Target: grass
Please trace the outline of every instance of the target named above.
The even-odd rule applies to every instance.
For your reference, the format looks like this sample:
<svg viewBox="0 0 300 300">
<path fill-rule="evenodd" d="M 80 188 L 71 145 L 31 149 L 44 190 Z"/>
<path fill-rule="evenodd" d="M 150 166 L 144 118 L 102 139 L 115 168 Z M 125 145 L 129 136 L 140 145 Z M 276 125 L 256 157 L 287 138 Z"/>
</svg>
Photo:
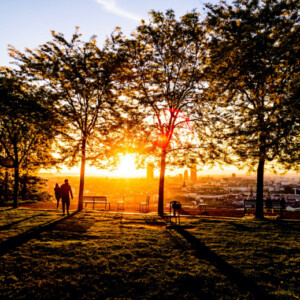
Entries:
<svg viewBox="0 0 300 300">
<path fill-rule="evenodd" d="M 188 231 L 196 237 L 213 252 L 233 267 L 240 271 L 241 274 L 253 279 L 257 286 L 263 288 L 267 293 L 280 299 L 299 299 L 300 292 L 299 285 L 300 239 L 299 236 L 300 223 L 296 221 L 287 222 L 278 220 L 272 220 L 259 221 L 252 218 L 238 220 L 228 220 L 200 219 L 188 224 L 193 226 Z"/>
<path fill-rule="evenodd" d="M 10 238 L 21 234 L 31 229 L 35 228 L 44 224 L 48 222 L 51 222 L 60 218 L 61 216 L 61 212 L 53 211 L 39 210 L 17 209 L 4 208 L 0 208 L 0 243 Z"/>
<path fill-rule="evenodd" d="M 87 210 L 67 218 L 51 229 L 43 232 L 0 257 L 0 299 L 52 299 L 56 297 L 60 299 L 113 299 L 117 298 L 132 299 L 252 299 L 251 288 L 260 288 L 276 299 L 297 299 L 299 295 L 299 227 L 299 222 L 257 221 L 250 219 L 228 219 L 206 218 L 183 220 L 183 230 L 198 240 L 200 245 L 191 244 L 180 232 L 173 228 L 167 229 L 163 221 L 153 214 L 139 215 Z M 56 220 L 59 216 L 56 212 L 19 209 L 15 210 L 0 210 L 0 228 L 8 228 L 1 231 L 0 242 L 20 233 L 21 228 L 37 227 L 44 221 Z M 250 288 L 244 288 L 241 278 L 251 281 Z M 233 270 L 236 275 L 229 274 Z"/>
</svg>

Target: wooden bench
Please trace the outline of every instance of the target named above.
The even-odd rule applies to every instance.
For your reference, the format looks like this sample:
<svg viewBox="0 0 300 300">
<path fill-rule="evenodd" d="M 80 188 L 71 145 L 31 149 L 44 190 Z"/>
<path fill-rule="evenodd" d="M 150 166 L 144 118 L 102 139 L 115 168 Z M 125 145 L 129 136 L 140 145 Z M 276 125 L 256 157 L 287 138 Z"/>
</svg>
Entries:
<svg viewBox="0 0 300 300">
<path fill-rule="evenodd" d="M 101 204 L 105 205 L 105 211 L 107 206 L 110 211 L 110 202 L 107 201 L 107 197 L 105 196 L 83 196 L 83 202 L 85 205 L 86 208 L 88 204 L 93 204 L 93 209 L 95 208 L 95 204 Z"/>
<path fill-rule="evenodd" d="M 199 204 L 198 205 L 199 212 L 206 211 L 207 205 L 208 204 L 201 203 Z"/>
<path fill-rule="evenodd" d="M 150 195 L 147 195 L 146 197 L 146 201 L 144 202 L 140 202 L 140 212 L 149 212 L 149 205 L 150 199 Z"/>
<path fill-rule="evenodd" d="M 176 201 L 172 201 L 169 206 L 170 208 L 170 212 L 169 214 L 165 214 L 164 217 L 167 223 L 171 223 L 169 224 L 175 223 L 176 225 L 180 225 L 180 212 L 181 206 L 180 202 Z M 174 220 L 174 222 L 172 222 L 172 217 Z"/>
<path fill-rule="evenodd" d="M 264 207 L 267 209 L 273 209 L 271 210 L 278 209 L 276 210 L 281 209 L 280 200 L 271 200 L 269 208 L 266 201 L 264 201 Z"/>
<path fill-rule="evenodd" d="M 125 196 L 123 196 L 123 200 L 117 201 L 117 211 L 121 210 L 124 211 L 125 209 Z"/>
<path fill-rule="evenodd" d="M 264 199 L 263 204 L 264 209 L 269 210 L 281 210 L 280 200 L 270 200 L 269 204 L 267 200 L 265 200 Z M 252 200 L 244 200 L 244 211 L 245 215 L 247 213 L 247 209 L 256 209 L 256 200 L 250 199 Z"/>
</svg>

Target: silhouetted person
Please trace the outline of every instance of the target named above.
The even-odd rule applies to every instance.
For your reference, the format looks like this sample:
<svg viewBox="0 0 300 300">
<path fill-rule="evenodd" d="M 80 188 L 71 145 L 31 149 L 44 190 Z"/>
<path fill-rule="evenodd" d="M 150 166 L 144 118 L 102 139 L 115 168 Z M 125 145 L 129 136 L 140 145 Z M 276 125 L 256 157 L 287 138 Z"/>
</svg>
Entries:
<svg viewBox="0 0 300 300">
<path fill-rule="evenodd" d="M 58 184 L 57 182 L 56 185 L 54 189 L 55 193 L 55 197 L 57 201 L 57 210 L 59 206 L 59 201 L 61 197 L 61 189 Z"/>
<path fill-rule="evenodd" d="M 284 197 L 282 197 L 284 196 L 280 197 L 280 212 L 281 218 L 283 215 L 283 210 L 287 209 L 286 208 L 286 201 Z"/>
<path fill-rule="evenodd" d="M 70 198 L 70 194 L 73 200 L 73 196 L 72 192 L 71 187 L 68 182 L 68 179 L 66 179 L 64 184 L 61 187 L 62 206 L 63 208 L 63 215 L 65 215 L 65 204 L 66 206 L 68 216 L 69 214 Z"/>
<path fill-rule="evenodd" d="M 266 207 L 268 210 L 272 209 L 272 203 L 270 194 L 268 192 L 268 195 L 266 199 Z"/>
<path fill-rule="evenodd" d="M 281 209 L 286 209 L 286 201 L 284 197 L 282 196 L 280 199 L 280 203 Z"/>
</svg>

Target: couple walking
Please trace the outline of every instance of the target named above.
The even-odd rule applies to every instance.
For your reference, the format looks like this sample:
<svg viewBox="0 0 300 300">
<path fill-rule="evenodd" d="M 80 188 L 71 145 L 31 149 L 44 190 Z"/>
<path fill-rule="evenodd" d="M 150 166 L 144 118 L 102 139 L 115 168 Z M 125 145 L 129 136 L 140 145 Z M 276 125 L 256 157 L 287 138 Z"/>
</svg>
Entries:
<svg viewBox="0 0 300 300">
<path fill-rule="evenodd" d="M 71 187 L 68 182 L 68 179 L 65 179 L 65 183 L 61 185 L 61 187 L 60 188 L 57 182 L 56 185 L 54 189 L 57 202 L 57 210 L 59 206 L 59 202 L 60 198 L 62 199 L 62 203 L 63 215 L 65 215 L 65 206 L 67 211 L 68 217 L 69 215 L 70 198 L 70 194 L 72 199 L 73 199 L 73 196 Z"/>
</svg>

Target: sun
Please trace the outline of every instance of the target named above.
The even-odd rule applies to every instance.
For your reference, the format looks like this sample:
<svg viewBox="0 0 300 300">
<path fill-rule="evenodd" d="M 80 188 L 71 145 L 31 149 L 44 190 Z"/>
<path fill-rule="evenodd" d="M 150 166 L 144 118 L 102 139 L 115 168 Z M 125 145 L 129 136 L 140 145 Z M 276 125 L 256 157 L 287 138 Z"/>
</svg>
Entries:
<svg viewBox="0 0 300 300">
<path fill-rule="evenodd" d="M 131 154 L 127 154 L 123 156 L 122 155 L 119 166 L 117 168 L 114 172 L 117 176 L 122 177 L 134 177 L 139 175 L 139 170 L 136 169 L 135 160 L 135 156 Z"/>
<path fill-rule="evenodd" d="M 120 157 L 120 161 L 116 168 L 112 170 L 106 169 L 100 169 L 95 166 L 91 166 L 87 164 L 85 167 L 85 175 L 90 176 L 110 177 L 117 178 L 135 178 L 146 177 L 146 169 L 137 169 L 135 164 L 136 156 L 135 154 L 125 154 Z M 79 174 L 80 170 L 79 166 L 71 168 L 67 168 L 66 166 L 63 166 L 61 172 L 61 173 L 66 174 Z"/>
</svg>

